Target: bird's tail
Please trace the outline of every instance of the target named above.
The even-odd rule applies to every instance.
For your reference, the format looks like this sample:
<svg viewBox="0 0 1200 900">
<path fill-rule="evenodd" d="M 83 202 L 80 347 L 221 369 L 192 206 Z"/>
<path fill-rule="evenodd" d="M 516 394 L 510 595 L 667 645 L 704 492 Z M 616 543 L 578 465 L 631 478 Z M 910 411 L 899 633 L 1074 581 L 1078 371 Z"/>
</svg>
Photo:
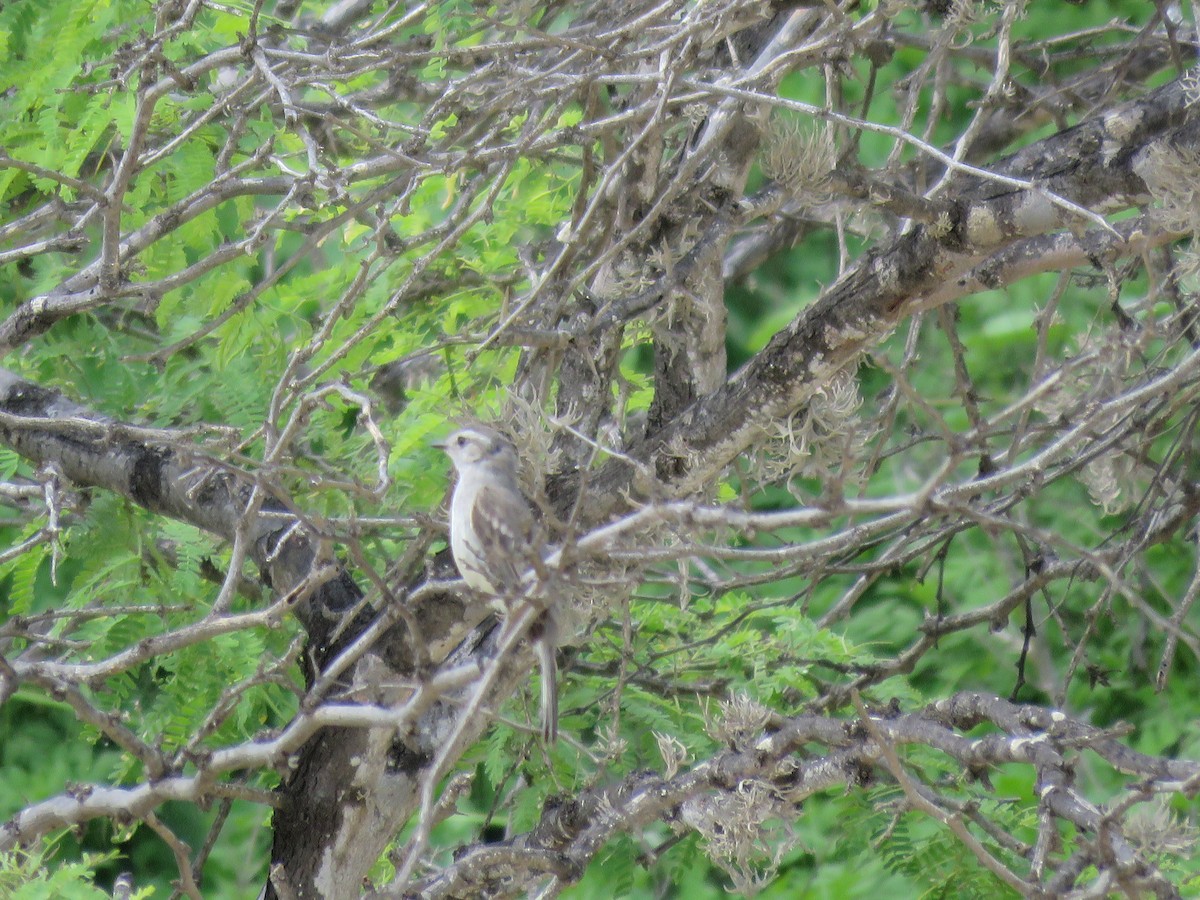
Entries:
<svg viewBox="0 0 1200 900">
<path fill-rule="evenodd" d="M 556 742 L 558 729 L 558 700 L 556 650 L 552 641 L 544 636 L 536 642 L 536 650 L 541 671 L 541 714 L 542 736 L 546 744 L 551 745 Z"/>
</svg>

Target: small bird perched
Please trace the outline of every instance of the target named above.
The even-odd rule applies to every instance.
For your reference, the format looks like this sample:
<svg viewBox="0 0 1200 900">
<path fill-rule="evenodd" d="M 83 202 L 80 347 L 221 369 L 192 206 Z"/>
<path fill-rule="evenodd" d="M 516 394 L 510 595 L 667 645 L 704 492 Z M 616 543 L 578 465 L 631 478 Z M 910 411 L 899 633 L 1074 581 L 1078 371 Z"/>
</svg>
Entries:
<svg viewBox="0 0 1200 900">
<path fill-rule="evenodd" d="M 521 593 L 523 581 L 540 561 L 544 542 L 529 502 L 519 486 L 517 451 L 500 433 L 482 425 L 457 430 L 438 446 L 448 454 L 458 474 L 450 509 L 450 547 L 457 567 L 468 587 L 492 596 L 513 597 Z M 553 614 L 548 610 L 540 616 L 531 631 L 542 674 L 541 695 L 542 734 L 547 744 L 557 741 L 557 681 Z"/>
</svg>

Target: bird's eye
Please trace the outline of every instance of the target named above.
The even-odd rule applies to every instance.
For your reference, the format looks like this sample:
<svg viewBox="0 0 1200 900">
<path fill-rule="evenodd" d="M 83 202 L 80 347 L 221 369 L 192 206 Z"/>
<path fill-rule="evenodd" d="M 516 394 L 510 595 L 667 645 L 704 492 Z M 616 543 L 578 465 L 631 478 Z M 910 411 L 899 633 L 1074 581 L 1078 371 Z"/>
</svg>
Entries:
<svg viewBox="0 0 1200 900">
<path fill-rule="evenodd" d="M 456 444 L 460 447 L 464 447 L 467 443 L 467 439 L 463 436 L 459 436 L 456 441 Z"/>
</svg>

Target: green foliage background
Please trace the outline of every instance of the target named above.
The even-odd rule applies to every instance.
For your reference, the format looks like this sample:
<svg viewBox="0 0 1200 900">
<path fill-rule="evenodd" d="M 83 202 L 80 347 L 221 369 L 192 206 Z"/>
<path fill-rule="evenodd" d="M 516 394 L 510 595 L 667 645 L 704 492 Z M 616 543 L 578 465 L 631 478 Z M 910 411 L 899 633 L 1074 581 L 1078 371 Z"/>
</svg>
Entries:
<svg viewBox="0 0 1200 900">
<path fill-rule="evenodd" d="M 409 392 L 403 411 L 381 418 L 390 447 L 388 496 L 374 498 L 375 449 L 353 402 L 337 398 L 306 413 L 302 447 L 282 474 L 299 507 L 316 517 L 377 516 L 434 509 L 443 498 L 447 467 L 428 442 L 443 435 L 447 407 L 482 414 L 498 409 L 516 355 L 499 347 L 468 357 L 469 342 L 525 284 L 517 249 L 552 234 L 569 212 L 579 180 L 577 160 L 515 165 L 492 204 L 448 250 L 421 244 L 379 254 L 379 236 L 343 214 L 343 199 L 318 189 L 287 209 L 298 230 L 271 233 L 269 244 L 147 304 L 72 318 L 10 356 L 5 364 L 116 419 L 164 427 L 228 425 L 243 459 L 263 455 L 262 424 L 293 352 L 311 344 L 296 384 L 283 392 L 283 410 L 295 412 L 307 385 L 340 379 L 366 397 L 376 367 L 436 347 L 449 372 Z M 956 538 L 936 572 L 908 566 L 873 587 L 854 618 L 832 633 L 812 624 L 843 593 L 851 576 L 780 580 L 754 593 L 693 597 L 684 610 L 652 584 L 580 649 L 580 660 L 597 670 L 620 662 L 626 616 L 639 669 L 676 680 L 712 680 L 777 708 L 798 708 L 839 674 L 900 651 L 939 603 L 958 612 L 1006 594 L 1010 582 L 984 533 Z M 95 490 L 80 496 L 60 538 L 61 561 L 45 543 L 0 565 L 0 610 L 8 620 L 99 603 L 142 610 L 95 619 L 73 634 L 95 659 L 204 615 L 218 590 L 202 576 L 205 562 L 228 563 L 229 547 Z M 105 155 L 120 147 L 136 114 L 131 86 L 112 82 L 113 55 L 152 15 L 141 0 L 18 0 L 0 5 L 0 145 L 13 158 L 93 184 Z M 681 694 L 665 698 L 628 684 L 621 695 L 620 734 L 606 733 L 613 678 L 576 673 L 562 687 L 563 728 L 602 749 L 591 760 L 561 744 L 547 757 L 519 730 L 498 723 L 465 761 L 479 773 L 472 795 L 434 837 L 448 847 L 504 827 L 516 832 L 534 824 L 544 798 L 661 764 L 654 732 L 676 735 L 696 760 L 720 749 L 707 726 L 715 700 Z M 878 786 L 809 802 L 796 826 L 797 845 L 762 896 L 820 898 L 887 896 L 998 897 L 1005 891 L 945 830 L 911 812 L 894 819 L 896 791 Z M 299 629 L 290 621 L 278 629 L 236 632 L 93 685 L 89 699 L 170 750 L 187 747 L 227 688 L 253 679 L 262 659 L 286 654 Z M 1074 679 L 1066 705 L 1099 725 L 1130 723 L 1130 745 L 1145 752 L 1197 757 L 1199 707 L 1194 659 L 1181 655 L 1169 690 L 1153 693 L 1144 634 L 1123 626 L 1133 616 L 1118 597 L 1104 608 L 1088 655 L 1101 680 Z M 0 820 L 77 782 L 131 783 L 144 775 L 136 761 L 78 722 L 66 704 L 27 686 L 0 708 Z M 169 896 L 175 861 L 147 827 L 97 825 L 58 836 L 28 858 L 0 858 L 0 897 L 94 897 L 125 869 L 156 896 Z M 998 410 L 1021 395 L 1036 348 L 1034 309 L 1055 288 L 1052 276 L 965 301 L 958 313 L 959 333 L 985 404 Z M 731 367 L 748 358 L 835 277 L 836 248 L 823 236 L 776 258 L 728 293 Z M 729 881 L 691 836 L 642 865 L 672 834 L 666 827 L 611 845 L 569 897 L 723 896 Z M 959 689 L 1012 690 L 1017 644 L 973 632 L 952 636 L 910 676 L 878 686 L 870 699 L 911 708 Z M 223 133 L 219 119 L 197 130 L 137 179 L 125 201 L 127 225 L 145 225 L 210 184 Z M 160 279 L 245 236 L 270 203 L 241 196 L 214 206 L 139 257 L 138 279 Z M 238 800 L 205 870 L 205 897 L 252 897 L 266 872 L 269 810 Z M 199 747 L 224 745 L 287 722 L 297 700 L 286 686 L 258 684 L 242 692 L 232 713 L 207 732 Z M 1098 514 L 1083 485 L 1063 482 L 1046 491 L 1029 513 L 1043 527 L 1087 546 L 1120 520 Z M 162 46 L 164 69 L 237 42 L 248 30 L 249 5 L 226 3 Z M 0 308 L 6 311 L 51 288 L 90 259 L 67 251 L 0 268 Z M 443 220 L 472 172 L 422 175 L 393 231 L 400 243 Z M 1149 3 L 1033 4 L 1018 31 L 1031 37 L 1123 17 L 1140 22 Z M 1055 355 L 1112 317 L 1104 291 L 1079 281 L 1068 288 L 1049 344 Z M 870 491 L 914 490 L 941 462 L 902 440 L 928 423 L 903 420 Z M 948 345 L 927 321 L 913 384 L 957 425 Z M 10 167 L 0 169 L 0 225 L 50 196 L 75 200 L 73 185 Z M 1165 615 L 1190 578 L 1194 548 L 1168 545 L 1157 549 L 1159 583 L 1145 586 L 1144 601 Z M 992 811 L 1033 834 L 1037 787 L 1016 769 L 993 776 L 1008 804 Z M 450 47 L 477 39 L 472 4 L 445 3 L 420 26 Z M 304 147 L 263 109 L 240 150 L 247 158 L 270 141 L 279 157 L 303 167 Z M 210 88 L 161 101 L 151 128 L 169 134 L 186 111 L 216 102 L 217 86 L 210 72 Z M 216 812 L 176 804 L 161 811 L 163 822 L 196 849 Z M 401 552 L 407 529 L 381 526 L 364 532 L 368 561 L 380 572 Z M 1081 582 L 1053 599 L 1063 621 L 1078 627 L 1100 588 Z M 624 374 L 637 386 L 630 408 L 649 403 L 648 371 L 632 335 Z M 411 299 L 425 272 L 454 277 L 458 291 Z M 860 372 L 866 408 L 879 401 L 890 380 L 869 364 Z M 16 546 L 34 531 L 16 515 L 0 521 L 0 547 Z M 971 112 L 954 96 L 937 139 L 952 140 Z M 784 95 L 810 100 L 825 88 L 806 74 L 787 81 Z M 329 302 L 365 271 L 371 273 L 355 303 L 332 313 Z M 882 74 L 896 81 L 921 64 L 922 54 L 909 47 Z M 862 138 L 863 160 L 887 156 L 891 142 L 870 133 Z M 0 475 L 33 474 L 14 454 L 2 451 Z M 783 491 L 765 491 L 754 502 L 762 510 L 793 503 Z M 896 123 L 886 91 L 871 106 L 874 121 Z M 963 777 L 932 755 L 923 765 L 950 784 Z M 523 720 L 534 702 L 533 685 L 506 712 Z M 401 103 L 389 116 L 416 124 L 426 111 Z M 907 335 L 898 333 L 878 354 L 896 361 Z M 1042 607 L 1035 615 L 1052 642 L 1064 640 Z M 269 789 L 276 776 L 261 772 L 246 783 Z M 344 165 L 371 148 L 343 145 Z M 800 479 L 795 492 L 813 498 L 820 486 Z M 268 265 L 278 274 L 264 291 L 255 289 Z M 578 110 L 560 112 L 562 129 L 578 122 Z M 1027 685 L 1021 700 L 1052 703 Z M 495 808 L 519 784 L 510 813 Z M 952 789 L 966 799 L 977 792 L 965 781 Z M 332 471 L 341 484 L 312 483 Z M 452 145 L 455 121 L 441 123 Z"/>
</svg>

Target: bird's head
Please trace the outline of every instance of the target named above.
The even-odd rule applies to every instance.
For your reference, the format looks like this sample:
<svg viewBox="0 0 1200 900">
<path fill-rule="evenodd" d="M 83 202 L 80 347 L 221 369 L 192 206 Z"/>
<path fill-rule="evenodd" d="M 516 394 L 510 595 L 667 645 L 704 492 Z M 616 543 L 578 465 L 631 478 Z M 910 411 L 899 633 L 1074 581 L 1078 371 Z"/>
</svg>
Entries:
<svg viewBox="0 0 1200 900">
<path fill-rule="evenodd" d="M 478 464 L 503 466 L 515 472 L 517 467 L 517 458 L 515 448 L 499 432 L 484 426 L 474 426 L 457 430 L 444 441 L 435 445 L 446 452 L 457 470 L 461 472 L 465 467 Z"/>
</svg>

